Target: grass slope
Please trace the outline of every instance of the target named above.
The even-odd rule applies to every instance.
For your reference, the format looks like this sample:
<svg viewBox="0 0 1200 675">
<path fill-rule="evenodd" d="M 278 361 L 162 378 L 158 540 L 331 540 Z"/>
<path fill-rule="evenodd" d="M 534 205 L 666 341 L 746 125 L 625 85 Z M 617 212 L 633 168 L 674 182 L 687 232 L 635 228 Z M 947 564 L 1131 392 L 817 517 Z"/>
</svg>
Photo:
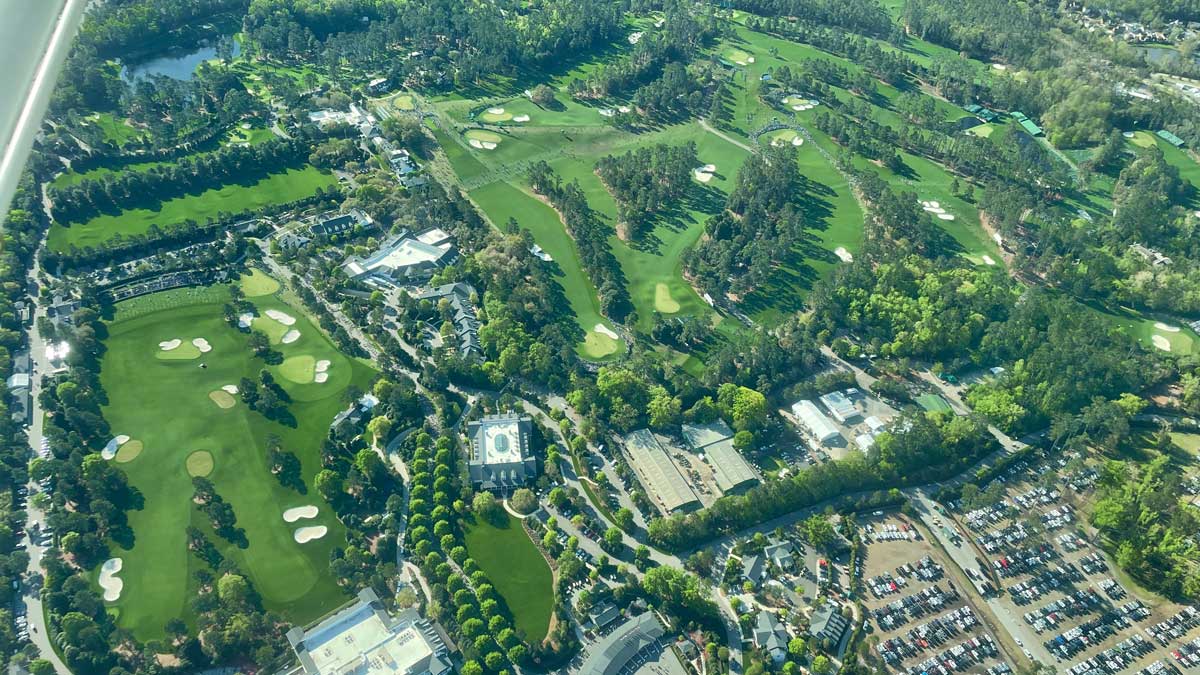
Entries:
<svg viewBox="0 0 1200 675">
<path fill-rule="evenodd" d="M 469 554 L 487 575 L 513 615 L 515 627 L 525 633 L 527 641 L 534 644 L 544 639 L 547 634 L 553 606 L 553 584 L 551 570 L 540 552 L 529 538 L 519 520 L 504 512 L 505 521 L 501 527 L 479 520 L 469 525 L 465 533 L 465 543 Z"/>
<path fill-rule="evenodd" d="M 211 479 L 219 493 L 232 505 L 251 545 L 242 550 L 211 534 L 212 541 L 248 575 L 269 608 L 299 624 L 317 617 L 343 601 L 345 596 L 328 574 L 329 551 L 345 542 L 344 529 L 314 489 L 303 495 L 280 486 L 265 465 L 265 441 L 273 433 L 302 461 L 303 477 L 309 484 L 320 467 L 320 443 L 333 416 L 342 408 L 342 394 L 351 383 L 365 388 L 373 374 L 369 367 L 342 356 L 304 315 L 271 295 L 252 299 L 261 312 L 272 307 L 292 314 L 304 336 L 295 344 L 278 347 L 286 356 L 307 355 L 332 360 L 328 384 L 294 384 L 282 378 L 277 367 L 268 367 L 293 399 L 290 409 L 299 424 L 294 428 L 271 422 L 239 401 L 230 409 L 219 408 L 208 394 L 243 377 L 255 378 L 264 365 L 246 349 L 246 336 L 224 323 L 221 308 L 229 293 L 224 285 L 168 291 L 120 303 L 109 330 L 100 378 L 109 400 L 103 412 L 113 429 L 143 442 L 144 451 L 122 467 L 145 498 L 145 509 L 129 513 L 136 540 L 130 551 L 114 547 L 113 555 L 123 557 L 125 590 L 118 603 L 120 624 L 142 640 L 163 638 L 165 621 L 175 617 L 191 618 L 187 604 L 195 591 L 192 572 L 204 565 L 187 551 L 185 529 L 189 524 L 208 530 L 207 519 L 192 505 L 189 466 L 196 472 L 198 451 L 211 453 Z M 322 514 L 304 525 L 326 525 L 331 529 L 325 538 L 302 546 L 292 540 L 294 526 L 284 523 L 280 515 L 287 507 L 316 504 Z M 205 337 L 214 349 L 195 361 L 164 361 L 154 358 L 160 340 Z"/>
<path fill-rule="evenodd" d="M 48 244 L 55 251 L 66 251 L 73 245 L 80 248 L 101 244 L 116 235 L 136 235 L 146 233 L 152 225 L 165 227 L 191 220 L 202 223 L 223 213 L 231 214 L 260 209 L 268 206 L 287 203 L 311 196 L 320 188 L 328 188 L 336 184 L 334 177 L 311 166 L 270 175 L 246 184 L 232 184 L 164 201 L 154 210 L 142 208 L 127 210 L 117 214 L 103 214 L 83 223 L 66 226 L 57 222 L 51 227 Z"/>
</svg>

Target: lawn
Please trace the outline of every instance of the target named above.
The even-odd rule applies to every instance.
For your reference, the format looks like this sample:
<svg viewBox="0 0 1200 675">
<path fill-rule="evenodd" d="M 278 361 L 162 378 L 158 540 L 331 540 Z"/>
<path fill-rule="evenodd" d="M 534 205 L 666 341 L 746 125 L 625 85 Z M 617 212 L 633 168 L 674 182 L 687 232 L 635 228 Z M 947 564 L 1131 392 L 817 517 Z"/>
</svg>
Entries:
<svg viewBox="0 0 1200 675">
<path fill-rule="evenodd" d="M 52 250 L 67 251 L 73 246 L 81 248 L 98 245 L 119 234 L 127 236 L 145 234 L 153 224 L 163 228 L 192 220 L 202 223 L 225 214 L 235 214 L 254 211 L 268 206 L 288 203 L 311 196 L 320 188 L 328 188 L 337 184 L 335 178 L 309 165 L 301 169 L 292 169 L 266 176 L 252 182 L 233 184 L 163 201 L 156 209 L 139 208 L 127 210 L 117 214 L 103 214 L 83 223 L 72 224 L 68 227 L 58 222 L 52 226 L 49 237 L 49 245 Z"/>
<path fill-rule="evenodd" d="M 135 540 L 129 551 L 114 544 L 112 555 L 123 558 L 124 593 L 113 605 L 119 612 L 119 623 L 141 640 L 163 638 L 165 622 L 175 617 L 192 618 L 188 604 L 196 591 L 192 573 L 207 566 L 187 551 L 186 529 L 190 524 L 205 530 L 224 556 L 233 560 L 255 585 L 267 608 L 301 624 L 320 616 L 346 599 L 327 571 L 331 549 L 345 544 L 345 530 L 314 489 L 303 495 L 279 485 L 265 464 L 265 445 L 268 435 L 280 436 L 284 448 L 299 456 L 308 485 L 321 467 L 320 444 L 334 415 L 343 407 L 342 393 L 352 384 L 366 388 L 374 373 L 368 366 L 342 356 L 304 314 L 270 294 L 251 298 L 261 313 L 273 308 L 293 315 L 302 337 L 294 343 L 275 347 L 287 357 L 312 357 L 331 360 L 327 384 L 297 384 L 282 377 L 279 367 L 267 366 L 246 349 L 246 336 L 223 321 L 222 304 L 229 298 L 227 285 L 168 291 L 119 303 L 110 325 L 100 377 L 108 402 L 102 412 L 116 434 L 126 434 L 144 445 L 143 452 L 121 466 L 145 498 L 145 509 L 128 513 Z M 221 408 L 212 394 L 244 377 L 256 378 L 263 367 L 272 372 L 293 401 L 288 408 L 298 422 L 293 427 L 274 422 L 248 409 L 239 396 L 232 407 Z M 218 493 L 231 504 L 250 544 L 242 550 L 211 533 L 206 519 L 193 505 L 190 473 L 208 473 Z M 188 345 L 198 336 L 207 339 L 213 350 L 190 359 L 158 359 L 160 342 L 180 338 Z M 293 525 L 285 524 L 280 514 L 289 507 L 313 504 L 321 510 L 317 518 Z M 301 545 L 293 541 L 292 532 L 298 525 L 325 525 L 330 529 L 325 538 Z M 247 277 L 249 290 L 260 293 L 270 285 L 258 277 Z"/>
<path fill-rule="evenodd" d="M 601 315 L 596 290 L 581 265 L 576 248 L 570 238 L 566 236 L 560 219 L 554 210 L 538 199 L 506 182 L 499 181 L 470 192 L 470 198 L 498 225 L 502 225 L 512 218 L 533 234 L 534 239 L 552 258 L 557 272 L 556 277 L 562 288 L 576 320 L 585 336 L 578 349 L 583 356 L 593 359 L 602 359 L 616 354 L 621 348 L 621 343 L 594 330 L 598 323 L 612 328 L 613 324 Z"/>
<path fill-rule="evenodd" d="M 533 645 L 543 640 L 547 634 L 553 607 L 553 582 L 551 570 L 539 550 L 530 539 L 520 522 L 509 514 L 504 513 L 505 521 L 501 527 L 479 520 L 469 525 L 465 533 L 465 543 L 469 554 L 487 575 L 498 593 L 504 600 L 513 617 L 516 628 L 525 634 L 526 641 Z"/>
<path fill-rule="evenodd" d="M 1186 325 L 1174 320 L 1163 322 L 1132 309 L 1123 307 L 1115 309 L 1106 308 L 1095 304 L 1083 303 L 1085 307 L 1095 312 L 1103 319 L 1124 331 L 1146 346 L 1160 349 L 1164 346 L 1170 345 L 1170 352 L 1174 354 L 1200 354 L 1200 337 Z"/>
</svg>

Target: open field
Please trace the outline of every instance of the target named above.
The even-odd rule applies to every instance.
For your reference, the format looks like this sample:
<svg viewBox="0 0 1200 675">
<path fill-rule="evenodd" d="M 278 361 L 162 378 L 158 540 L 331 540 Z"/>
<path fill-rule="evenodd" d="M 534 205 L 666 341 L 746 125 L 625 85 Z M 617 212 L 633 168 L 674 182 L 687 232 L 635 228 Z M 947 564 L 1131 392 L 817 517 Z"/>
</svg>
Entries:
<svg viewBox="0 0 1200 675">
<path fill-rule="evenodd" d="M 251 299 L 261 312 L 272 309 L 291 313 L 304 337 L 295 343 L 277 347 L 286 357 L 307 356 L 331 360 L 327 384 L 295 384 L 253 356 L 246 347 L 246 336 L 223 321 L 222 303 L 229 298 L 226 285 L 168 291 L 117 304 L 101 369 L 101 381 L 109 401 L 102 411 L 116 433 L 127 434 L 142 444 L 144 450 L 121 465 L 145 499 L 145 508 L 128 514 L 135 541 L 128 551 L 114 545 L 114 554 L 124 559 L 124 594 L 115 604 L 121 625 L 143 640 L 163 637 L 167 619 L 191 616 L 186 603 L 195 590 L 191 572 L 206 566 L 187 551 L 186 526 L 201 527 L 226 557 L 236 561 L 262 595 L 266 606 L 298 624 L 311 620 L 340 603 L 345 596 L 328 575 L 329 550 L 344 543 L 344 529 L 314 489 L 303 495 L 281 486 L 265 465 L 266 436 L 274 434 L 301 460 L 303 478 L 309 485 L 320 466 L 320 443 L 332 418 L 343 407 L 342 394 L 351 383 L 366 388 L 373 374 L 369 367 L 342 356 L 302 313 L 267 294 Z M 238 397 L 226 408 L 210 394 L 245 377 L 255 379 L 265 366 L 293 400 L 288 409 L 297 421 L 294 427 L 276 423 L 249 409 Z M 242 550 L 211 532 L 206 517 L 191 503 L 191 475 L 206 475 L 233 508 L 250 544 Z M 321 516 L 304 524 L 326 525 L 330 535 L 302 546 L 293 540 L 292 529 L 280 518 L 284 509 L 307 504 L 319 505 Z M 213 349 L 192 359 L 159 360 L 160 342 L 178 339 L 189 345 L 192 338 L 205 338 Z"/>
<path fill-rule="evenodd" d="M 252 182 L 232 184 L 167 200 L 154 209 L 140 208 L 127 210 L 117 214 L 103 214 L 83 223 L 74 224 L 68 227 L 55 223 L 51 228 L 48 244 L 52 250 L 67 251 L 72 245 L 81 248 L 100 244 L 119 234 L 127 236 L 144 234 L 153 225 L 166 227 L 190 220 L 200 223 L 223 214 L 233 214 L 291 202 L 313 195 L 317 189 L 331 187 L 336 184 L 334 177 L 310 166 L 299 169 L 289 169 L 283 172 L 272 174 Z"/>
<path fill-rule="evenodd" d="M 546 637 L 553 607 L 553 593 L 552 574 L 548 565 L 518 520 L 505 512 L 505 522 L 501 527 L 479 520 L 469 525 L 465 533 L 465 543 L 469 554 L 487 575 L 512 614 L 516 628 L 524 633 L 529 643 L 536 644 Z"/>
</svg>

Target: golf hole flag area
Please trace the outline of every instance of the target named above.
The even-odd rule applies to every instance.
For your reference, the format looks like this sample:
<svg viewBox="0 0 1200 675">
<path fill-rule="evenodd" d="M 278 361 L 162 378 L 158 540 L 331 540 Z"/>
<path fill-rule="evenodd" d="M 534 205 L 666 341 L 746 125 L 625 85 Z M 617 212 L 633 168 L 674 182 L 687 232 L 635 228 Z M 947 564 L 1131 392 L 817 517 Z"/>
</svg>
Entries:
<svg viewBox="0 0 1200 675">
<path fill-rule="evenodd" d="M 100 377 L 109 402 L 102 412 L 117 436 L 104 448 L 145 498 L 144 509 L 128 512 L 135 543 L 129 550 L 113 543 L 112 555 L 119 560 L 119 590 L 114 590 L 114 569 L 101 580 L 99 569 L 93 579 L 119 613 L 119 624 L 141 640 L 162 639 L 166 622 L 178 616 L 190 621 L 189 601 L 197 594 L 193 573 L 208 566 L 188 551 L 186 528 L 196 526 L 253 581 L 267 608 L 300 625 L 329 612 L 347 598 L 328 572 L 330 550 L 345 545 L 345 530 L 313 486 L 313 478 L 321 468 L 320 445 L 334 416 L 343 408 L 343 394 L 351 384 L 366 389 L 374 375 L 369 366 L 343 356 L 302 312 L 269 293 L 250 298 L 259 316 L 304 335 L 302 340 L 272 344 L 285 357 L 282 365 L 267 365 L 247 348 L 248 332 L 224 321 L 222 306 L 229 298 L 227 285 L 168 291 L 119 303 L 109 329 Z M 192 476 L 205 476 L 232 507 L 250 545 L 243 550 L 213 533 L 206 516 L 193 504 Z M 288 407 L 296 426 L 271 421 L 244 403 L 238 390 L 243 377 L 256 382 L 265 368 L 292 399 Z M 298 455 L 308 490 L 304 495 L 281 486 L 266 464 L 266 443 L 269 435 L 279 436 L 283 448 Z M 195 359 L 160 359 L 161 344 L 179 340 L 173 351 L 193 347 Z M 282 370 L 289 361 L 307 363 L 307 378 L 288 378 Z M 246 276 L 256 290 L 271 289 L 268 278 Z M 315 383 L 316 363 L 323 363 L 325 382 Z M 303 514 L 291 523 L 280 515 Z"/>
</svg>

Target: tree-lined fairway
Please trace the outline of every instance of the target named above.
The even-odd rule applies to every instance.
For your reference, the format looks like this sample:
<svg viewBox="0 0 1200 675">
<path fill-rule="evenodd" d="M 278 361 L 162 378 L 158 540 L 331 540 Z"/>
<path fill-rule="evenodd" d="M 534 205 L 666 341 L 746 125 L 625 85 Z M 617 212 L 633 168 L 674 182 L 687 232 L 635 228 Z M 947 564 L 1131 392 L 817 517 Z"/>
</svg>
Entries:
<svg viewBox="0 0 1200 675">
<path fill-rule="evenodd" d="M 126 210 L 118 214 L 107 214 L 95 217 L 85 223 L 77 223 L 66 227 L 56 222 L 51 228 L 47 245 L 54 251 L 67 251 L 73 245 L 80 248 L 101 244 L 118 234 L 127 236 L 145 234 L 153 224 L 163 228 L 192 220 L 200 224 L 224 214 L 235 214 L 291 202 L 314 195 L 318 189 L 333 187 L 336 183 L 335 177 L 310 166 L 269 175 L 243 184 L 236 183 L 163 201 L 156 209 L 141 208 Z"/>
<path fill-rule="evenodd" d="M 530 231 L 538 245 L 552 257 L 558 272 L 556 276 L 585 337 L 579 348 L 582 355 L 595 359 L 602 359 L 618 352 L 622 343 L 595 331 L 596 324 L 603 324 L 611 328 L 612 324 L 601 315 L 596 290 L 582 269 L 577 250 L 565 232 L 558 214 L 550 207 L 536 198 L 506 182 L 499 181 L 470 192 L 470 198 L 500 227 L 511 218 Z"/>
<path fill-rule="evenodd" d="M 464 535 L 468 553 L 478 564 L 494 585 L 497 592 L 504 600 L 513 616 L 516 628 L 524 632 L 529 644 L 537 644 L 546 637 L 553 608 L 553 581 L 550 568 L 538 549 L 529 538 L 519 520 L 504 512 L 504 524 L 499 527 L 479 519 L 469 525 Z"/>
<path fill-rule="evenodd" d="M 203 529 L 226 557 L 235 561 L 263 596 L 264 604 L 296 623 L 308 622 L 339 604 L 345 597 L 328 573 L 329 551 L 345 542 L 344 529 L 312 486 L 312 478 L 321 467 L 320 446 L 331 420 L 343 406 L 343 393 L 351 383 L 365 388 L 373 375 L 371 368 L 340 354 L 303 313 L 268 294 L 251 299 L 261 313 L 273 308 L 297 317 L 295 327 L 303 336 L 295 343 L 275 347 L 286 356 L 306 356 L 331 360 L 328 383 L 296 384 L 281 376 L 280 369 L 255 358 L 247 347 L 247 336 L 223 321 L 222 305 L 228 298 L 227 285 L 169 291 L 122 302 L 110 324 L 100 378 L 109 401 L 102 412 L 116 434 L 126 434 L 143 443 L 143 452 L 121 466 L 145 498 L 145 508 L 128 513 L 135 540 L 129 551 L 114 544 L 113 555 L 123 558 L 124 591 L 117 603 L 120 624 L 143 640 L 163 637 L 165 622 L 175 617 L 191 618 L 186 601 L 196 593 L 192 572 L 207 566 L 188 551 L 186 529 L 190 524 Z M 209 394 L 244 377 L 256 380 L 265 367 L 293 400 L 288 408 L 297 421 L 295 428 L 271 421 L 241 401 L 225 410 Z M 191 473 L 205 473 L 233 508 L 250 544 L 242 550 L 213 534 L 206 518 L 192 503 Z M 309 490 L 305 495 L 282 487 L 266 466 L 266 439 L 273 434 L 281 438 L 283 448 L 298 455 Z M 213 350 L 193 359 L 159 360 L 159 342 L 180 338 L 187 343 L 198 336 L 207 339 Z M 320 516 L 297 525 L 284 523 L 280 515 L 286 508 L 308 504 L 319 506 Z M 325 525 L 330 529 L 327 537 L 300 546 L 292 538 L 293 530 L 300 525 Z M 250 284 L 262 290 L 262 280 Z"/>
</svg>

